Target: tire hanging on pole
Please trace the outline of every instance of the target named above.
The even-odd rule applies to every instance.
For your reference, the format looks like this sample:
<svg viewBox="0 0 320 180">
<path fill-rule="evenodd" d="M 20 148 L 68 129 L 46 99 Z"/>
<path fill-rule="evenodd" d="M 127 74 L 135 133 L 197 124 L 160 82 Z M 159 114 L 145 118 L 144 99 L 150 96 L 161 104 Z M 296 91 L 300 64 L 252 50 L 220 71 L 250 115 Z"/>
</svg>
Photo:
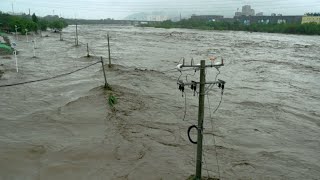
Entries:
<svg viewBox="0 0 320 180">
<path fill-rule="evenodd" d="M 196 128 L 198 132 L 198 127 L 195 125 L 190 126 L 188 129 L 188 133 L 187 131 L 189 141 L 193 144 L 197 144 L 197 141 L 193 141 L 190 136 L 190 131 L 194 128 Z"/>
</svg>

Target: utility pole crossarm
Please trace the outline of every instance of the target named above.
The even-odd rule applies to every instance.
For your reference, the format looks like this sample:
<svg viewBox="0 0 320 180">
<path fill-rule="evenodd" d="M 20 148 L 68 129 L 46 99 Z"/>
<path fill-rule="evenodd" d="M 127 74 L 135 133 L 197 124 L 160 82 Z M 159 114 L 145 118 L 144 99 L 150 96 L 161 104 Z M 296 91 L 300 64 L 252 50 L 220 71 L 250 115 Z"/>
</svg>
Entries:
<svg viewBox="0 0 320 180">
<path fill-rule="evenodd" d="M 188 83 L 184 83 L 183 81 L 179 81 L 178 84 L 179 85 L 190 86 L 188 85 L 200 84 L 200 82 L 195 82 L 195 81 Z M 219 81 L 214 81 L 210 82 L 206 82 L 203 84 L 217 84 L 221 82 Z"/>
<path fill-rule="evenodd" d="M 193 64 L 193 58 L 191 61 L 191 65 L 185 65 L 185 61 L 183 58 L 183 63 L 178 65 L 179 68 L 188 67 L 200 68 L 202 67 L 201 64 Z M 210 62 L 212 63 L 208 65 L 204 65 L 204 68 L 213 67 L 218 68 L 222 66 L 224 66 L 224 60 L 222 57 L 220 64 L 219 62 L 214 64 L 213 65 L 213 61 Z M 206 60 L 202 60 L 200 61 L 204 61 Z"/>
<path fill-rule="evenodd" d="M 206 69 L 208 67 L 220 67 L 225 65 L 223 64 L 212 64 L 210 65 L 205 65 Z M 200 68 L 202 66 L 200 65 L 182 65 L 181 68 L 186 67 L 195 67 L 196 69 L 196 67 Z"/>
<path fill-rule="evenodd" d="M 200 82 L 193 81 L 189 83 L 190 82 L 186 83 L 185 83 L 181 80 L 177 82 L 178 85 L 187 86 L 191 85 L 200 84 Z M 212 81 L 204 82 L 204 84 L 223 84 L 223 86 L 226 82 L 222 80 L 218 79 L 218 81 Z"/>
</svg>

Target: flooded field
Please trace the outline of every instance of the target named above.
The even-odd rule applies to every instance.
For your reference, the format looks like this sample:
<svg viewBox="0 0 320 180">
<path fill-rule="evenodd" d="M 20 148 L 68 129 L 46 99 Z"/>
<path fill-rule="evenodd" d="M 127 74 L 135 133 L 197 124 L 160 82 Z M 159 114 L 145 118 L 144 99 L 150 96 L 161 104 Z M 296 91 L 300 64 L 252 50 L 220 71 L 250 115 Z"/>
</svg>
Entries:
<svg viewBox="0 0 320 180">
<path fill-rule="evenodd" d="M 72 71 L 99 61 L 101 56 L 108 62 L 107 33 L 111 36 L 111 52 L 113 68 L 106 67 L 107 78 L 113 89 L 112 93 L 103 90 L 104 81 L 100 63 L 70 75 L 46 81 L 9 87 L 0 87 L 0 179 L 112 179 L 185 179 L 195 172 L 195 160 L 196 146 L 190 143 L 187 136 L 187 130 L 190 125 L 197 124 L 198 99 L 188 87 L 183 98 L 176 83 L 181 73 L 173 70 L 183 56 L 189 64 L 192 57 L 197 64 L 202 59 L 207 59 L 211 56 L 223 56 L 226 65 L 220 68 L 219 79 L 227 81 L 220 108 L 212 115 L 221 98 L 221 91 L 216 87 L 209 92 L 206 99 L 204 141 L 203 175 L 225 179 L 319 179 L 320 172 L 320 37 L 224 31 L 203 31 L 197 30 L 141 28 L 126 26 L 78 26 L 80 46 L 74 47 L 75 26 L 70 26 L 62 32 L 64 41 L 59 41 L 59 34 L 47 32 L 43 33 L 44 37 L 35 36 L 37 42 L 36 58 L 33 58 L 32 44 L 22 35 L 17 42 L 19 73 L 16 73 L 14 58 L 1 56 L 0 63 L 4 72 L 0 80 L 0 86 L 20 82 L 50 77 Z M 184 71 L 179 79 L 199 80 L 198 72 Z M 107 97 L 111 93 L 119 100 L 113 109 L 109 107 Z M 207 69 L 207 80 L 213 81 L 217 73 L 216 68 Z M 88 42 L 91 58 L 85 57 Z"/>
</svg>

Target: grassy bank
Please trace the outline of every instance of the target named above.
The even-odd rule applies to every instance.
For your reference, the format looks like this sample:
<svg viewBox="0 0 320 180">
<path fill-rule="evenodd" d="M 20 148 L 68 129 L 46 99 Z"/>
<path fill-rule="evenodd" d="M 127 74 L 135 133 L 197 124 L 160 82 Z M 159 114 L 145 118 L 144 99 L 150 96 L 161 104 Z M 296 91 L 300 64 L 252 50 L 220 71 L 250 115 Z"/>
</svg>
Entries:
<svg viewBox="0 0 320 180">
<path fill-rule="evenodd" d="M 259 32 L 276 33 L 295 34 L 316 35 L 320 35 L 320 24 L 311 23 L 305 24 L 257 24 L 245 25 L 238 22 L 231 23 L 227 22 L 213 22 L 194 20 L 189 19 L 187 20 L 183 20 L 178 22 L 166 21 L 153 23 L 145 25 L 140 25 L 143 27 L 169 28 L 186 28 L 190 29 L 213 30 L 227 30 L 240 31 Z"/>
<path fill-rule="evenodd" d="M 12 54 L 13 50 L 12 52 L 12 48 L 11 48 L 9 39 L 6 34 L 0 31 L 0 55 L 5 55 Z"/>
<path fill-rule="evenodd" d="M 3 44 L 0 43 L 0 55 L 5 55 L 12 54 L 12 48 L 10 46 Z"/>
</svg>

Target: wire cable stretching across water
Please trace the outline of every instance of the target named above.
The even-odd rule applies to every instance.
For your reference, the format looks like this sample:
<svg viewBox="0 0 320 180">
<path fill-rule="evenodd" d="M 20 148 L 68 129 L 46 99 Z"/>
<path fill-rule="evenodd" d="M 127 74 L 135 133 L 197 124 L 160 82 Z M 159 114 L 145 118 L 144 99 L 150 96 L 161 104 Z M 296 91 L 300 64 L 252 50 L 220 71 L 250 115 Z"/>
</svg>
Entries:
<svg viewBox="0 0 320 180">
<path fill-rule="evenodd" d="M 213 121 L 212 114 L 213 114 L 217 111 L 221 104 L 222 100 L 223 94 L 221 94 L 221 98 L 219 104 L 213 113 L 211 113 L 211 107 L 209 97 L 207 94 L 207 99 L 209 107 L 210 117 L 211 121 L 212 131 L 213 131 L 214 127 L 214 123 Z M 219 162 L 218 159 L 218 154 L 217 150 L 215 137 L 214 133 L 212 132 L 213 138 L 214 148 L 216 157 L 216 161 L 218 170 L 219 179 L 221 179 L 220 168 Z"/>
<path fill-rule="evenodd" d="M 32 83 L 37 82 L 45 81 L 58 78 L 61 77 L 69 75 L 82 70 L 90 67 L 96 64 L 101 63 L 101 61 L 98 61 L 94 63 L 89 65 L 75 70 L 70 72 L 61 74 L 53 77 L 46 78 L 35 80 L 23 82 L 10 84 L 4 85 L 0 85 L 0 89 L 2 87 L 7 87 L 20 85 Z"/>
</svg>

